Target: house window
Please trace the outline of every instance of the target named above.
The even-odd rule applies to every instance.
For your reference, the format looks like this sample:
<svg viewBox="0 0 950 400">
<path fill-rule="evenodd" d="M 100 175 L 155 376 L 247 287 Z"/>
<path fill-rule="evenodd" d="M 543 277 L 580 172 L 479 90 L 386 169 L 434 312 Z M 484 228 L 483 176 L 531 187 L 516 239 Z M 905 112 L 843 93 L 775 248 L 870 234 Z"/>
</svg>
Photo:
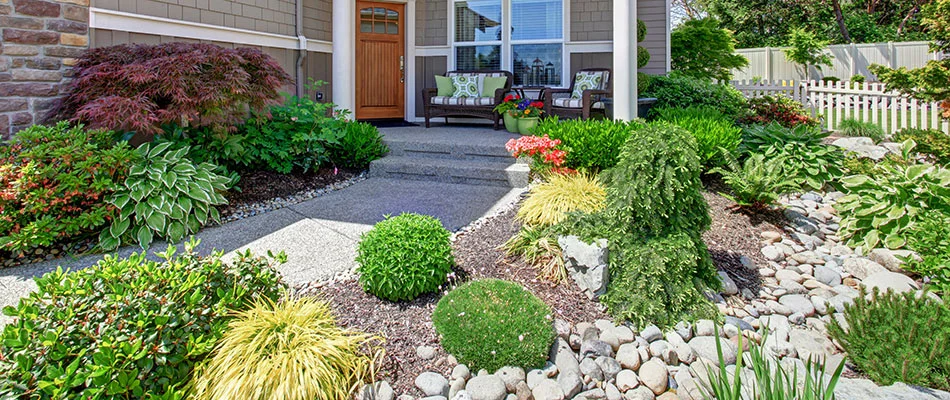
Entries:
<svg viewBox="0 0 950 400">
<path fill-rule="evenodd" d="M 564 0 L 454 0 L 454 44 L 456 69 L 465 70 L 494 69 L 508 69 L 515 75 L 514 86 L 562 86 L 564 70 Z"/>
</svg>

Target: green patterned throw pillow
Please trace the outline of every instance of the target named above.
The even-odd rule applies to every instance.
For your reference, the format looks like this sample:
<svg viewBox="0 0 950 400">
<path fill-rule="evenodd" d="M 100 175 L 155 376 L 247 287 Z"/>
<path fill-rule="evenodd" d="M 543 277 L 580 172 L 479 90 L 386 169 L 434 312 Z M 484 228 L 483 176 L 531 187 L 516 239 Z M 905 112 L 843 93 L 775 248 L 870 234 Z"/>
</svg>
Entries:
<svg viewBox="0 0 950 400">
<path fill-rule="evenodd" d="M 601 89 L 601 86 L 603 78 L 603 73 L 599 72 L 580 72 L 575 75 L 574 87 L 571 98 L 582 98 L 584 90 Z"/>
<path fill-rule="evenodd" d="M 479 97 L 479 88 L 477 76 L 452 76 L 452 82 L 455 89 L 452 97 L 462 98 L 469 97 Z"/>
</svg>

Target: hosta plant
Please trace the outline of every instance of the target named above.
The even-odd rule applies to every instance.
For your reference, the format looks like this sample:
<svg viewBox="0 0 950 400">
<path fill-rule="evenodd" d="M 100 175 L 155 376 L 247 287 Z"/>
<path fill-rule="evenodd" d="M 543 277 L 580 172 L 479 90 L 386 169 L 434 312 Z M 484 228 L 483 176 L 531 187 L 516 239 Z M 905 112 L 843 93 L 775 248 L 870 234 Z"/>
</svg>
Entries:
<svg viewBox="0 0 950 400">
<path fill-rule="evenodd" d="M 847 194 L 836 202 L 835 208 L 841 216 L 839 235 L 849 246 L 862 248 L 869 250 L 882 245 L 892 249 L 897 249 L 905 246 L 907 230 L 920 220 L 921 213 L 929 209 L 950 214 L 950 170 L 928 164 L 903 165 L 896 163 L 882 163 L 878 169 L 879 173 L 872 176 L 864 175 L 854 175 L 840 179 Z M 904 157 L 909 158 L 914 146 L 913 141 L 904 142 L 903 153 Z"/>
<path fill-rule="evenodd" d="M 306 297 L 275 302 L 268 300 L 259 301 L 250 309 L 237 313 L 228 326 L 228 330 L 217 344 L 211 358 L 196 377 L 191 398 L 196 400 L 227 399 L 348 400 L 359 386 L 374 378 L 383 354 L 380 338 L 338 326 L 327 302 Z"/>
<path fill-rule="evenodd" d="M 124 243 L 137 243 L 144 249 L 156 238 L 166 239 L 174 243 L 183 239 L 186 235 L 196 232 L 209 221 L 219 221 L 219 214 L 215 205 L 227 204 L 225 198 L 218 192 L 226 190 L 230 179 L 214 173 L 216 166 L 209 163 L 195 164 L 185 157 L 189 150 L 186 146 L 172 151 L 170 141 L 156 145 L 144 145 L 136 150 L 141 159 L 132 165 L 124 184 L 108 201 L 120 211 L 109 227 L 100 234 L 100 247 L 110 250 Z"/>
<path fill-rule="evenodd" d="M 86 269 L 68 272 L 60 268 L 37 279 L 37 290 L 19 301 L 17 307 L 6 307 L 3 312 L 14 320 L 3 328 L 0 347 L 0 399 L 116 399 L 183 398 L 183 388 L 195 366 L 203 361 L 226 330 L 232 312 L 242 310 L 261 299 L 277 299 L 285 289 L 274 266 L 286 258 L 277 254 L 276 260 L 252 257 L 249 252 L 240 254 L 228 264 L 220 260 L 224 253 L 216 252 L 205 258 L 194 253 L 197 242 L 185 243 L 185 253 L 177 254 L 171 246 L 154 261 L 144 253 L 122 258 L 107 255 L 98 264 Z"/>
<path fill-rule="evenodd" d="M 784 158 L 780 157 L 766 159 L 764 154 L 753 154 L 741 164 L 729 152 L 725 152 L 728 166 L 711 170 L 711 172 L 721 174 L 724 182 L 731 188 L 732 194 L 721 194 L 735 202 L 739 207 L 755 209 L 762 209 L 767 208 L 775 203 L 781 195 L 788 193 L 798 188 L 797 184 L 789 178 L 786 171 Z"/>
<path fill-rule="evenodd" d="M 134 157 L 134 151 L 124 142 L 114 144 L 108 132 L 86 130 L 81 126 L 72 127 L 65 121 L 52 126 L 36 125 L 20 132 L 5 145 L 0 146 L 0 250 L 14 252 L 28 252 L 36 248 L 96 235 L 114 214 L 115 210 L 106 200 L 118 187 L 128 171 L 128 165 Z"/>
<path fill-rule="evenodd" d="M 798 125 L 792 128 L 788 128 L 776 123 L 772 123 L 764 125 L 755 125 L 747 127 L 743 130 L 741 143 L 737 151 L 743 155 L 751 153 L 764 153 L 768 148 L 773 146 L 782 147 L 789 143 L 796 143 L 811 147 L 821 145 L 828 134 L 822 133 L 820 129 L 805 125 Z"/>
<path fill-rule="evenodd" d="M 839 178 L 844 174 L 842 170 L 844 154 L 838 147 L 821 144 L 813 145 L 797 142 L 789 142 L 781 146 L 775 145 L 769 147 L 765 150 L 764 154 L 767 159 L 780 158 L 784 161 L 785 168 L 788 178 L 794 181 L 796 185 L 806 190 L 823 190 L 827 185 L 836 186 Z"/>
</svg>

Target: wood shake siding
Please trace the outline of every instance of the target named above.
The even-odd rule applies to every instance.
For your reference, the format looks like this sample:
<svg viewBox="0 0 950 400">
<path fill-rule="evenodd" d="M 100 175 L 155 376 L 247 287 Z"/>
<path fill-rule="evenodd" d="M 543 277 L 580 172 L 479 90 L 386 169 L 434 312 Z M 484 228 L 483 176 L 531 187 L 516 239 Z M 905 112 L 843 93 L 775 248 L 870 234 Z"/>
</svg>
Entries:
<svg viewBox="0 0 950 400">
<path fill-rule="evenodd" d="M 304 35 L 309 39 L 328 41 L 332 41 L 332 0 L 308 0 L 303 2 L 304 8 L 303 13 L 304 19 L 303 21 Z"/>
<path fill-rule="evenodd" d="M 612 0 L 570 0 L 570 41 L 610 41 L 612 37 Z"/>
<path fill-rule="evenodd" d="M 450 28 L 448 25 L 448 0 L 416 0 L 416 46 L 444 46 L 448 45 L 448 33 Z"/>
<path fill-rule="evenodd" d="M 92 7 L 171 19 L 284 35 L 295 36 L 295 2 L 291 0 L 92 0 Z"/>
<path fill-rule="evenodd" d="M 611 41 L 613 29 L 612 20 L 612 0 L 571 0 L 570 7 L 570 38 L 572 42 L 603 41 Z M 639 44 L 645 47 L 651 53 L 651 61 L 640 71 L 651 74 L 666 74 L 667 40 L 666 5 L 665 0 L 638 0 L 638 18 L 644 21 L 648 30 L 645 40 Z M 597 53 L 601 56 L 582 58 L 575 58 L 572 53 L 572 70 L 590 67 L 602 67 L 611 68 L 612 60 L 601 55 L 608 53 Z M 577 67 L 577 62 L 582 62 L 583 67 Z"/>
</svg>

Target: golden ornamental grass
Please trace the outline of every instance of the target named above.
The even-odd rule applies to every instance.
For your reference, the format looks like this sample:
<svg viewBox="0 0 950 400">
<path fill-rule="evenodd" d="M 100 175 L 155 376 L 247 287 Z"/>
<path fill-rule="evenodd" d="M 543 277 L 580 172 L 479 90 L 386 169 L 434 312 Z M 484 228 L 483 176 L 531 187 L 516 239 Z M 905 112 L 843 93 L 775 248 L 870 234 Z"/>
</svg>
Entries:
<svg viewBox="0 0 950 400">
<path fill-rule="evenodd" d="M 564 220 L 568 212 L 578 211 L 590 213 L 601 210 L 605 207 L 606 195 L 605 189 L 596 176 L 580 173 L 571 175 L 563 174 L 552 174 L 547 181 L 532 188 L 517 214 L 518 219 L 528 226 L 552 226 Z"/>
<path fill-rule="evenodd" d="M 212 357 L 196 376 L 191 398 L 205 400 L 279 399 L 286 400 L 348 400 L 357 388 L 374 377 L 383 353 L 380 337 L 339 328 L 326 302 L 310 298 L 284 300 L 278 303 L 260 302 L 249 310 L 239 313 L 217 345 Z"/>
</svg>

